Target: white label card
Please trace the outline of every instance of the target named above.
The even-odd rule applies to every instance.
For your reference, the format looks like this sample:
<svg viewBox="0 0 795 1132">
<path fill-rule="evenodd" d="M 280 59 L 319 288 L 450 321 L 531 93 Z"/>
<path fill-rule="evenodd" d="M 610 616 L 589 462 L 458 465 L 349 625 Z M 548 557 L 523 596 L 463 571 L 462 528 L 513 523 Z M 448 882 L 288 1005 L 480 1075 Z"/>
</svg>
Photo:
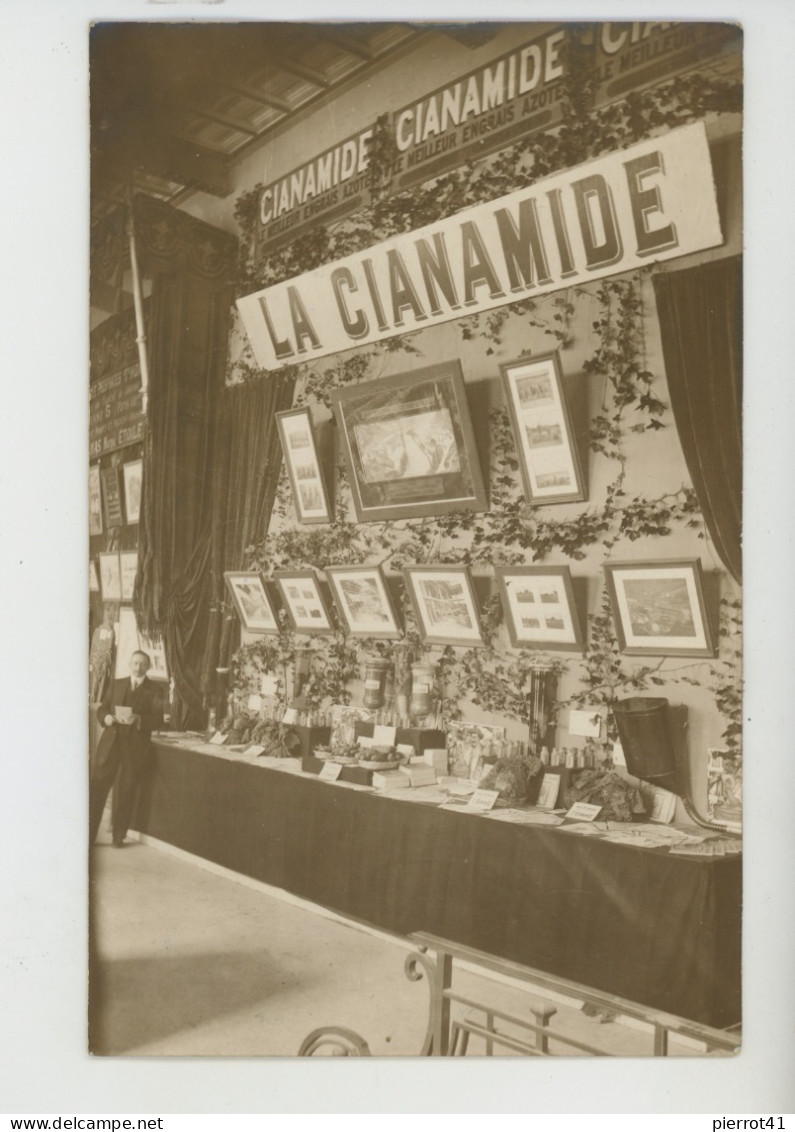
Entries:
<svg viewBox="0 0 795 1132">
<path fill-rule="evenodd" d="M 252 694 L 248 696 L 247 705 L 248 709 L 252 711 L 259 712 L 262 707 L 262 700 L 260 695 Z"/>
<path fill-rule="evenodd" d="M 397 744 L 397 752 L 410 758 L 415 755 L 415 749 L 413 745 L 409 743 Z"/>
<path fill-rule="evenodd" d="M 296 708 L 291 707 L 286 709 L 282 718 L 282 722 L 287 725 L 296 724 L 298 720 L 298 713 Z"/>
<path fill-rule="evenodd" d="M 493 790 L 476 789 L 472 795 L 466 809 L 481 812 L 491 810 L 494 806 L 499 797 L 499 791 Z"/>
<path fill-rule="evenodd" d="M 594 821 L 601 811 L 602 807 L 597 805 L 583 802 L 576 802 L 566 813 L 566 818 L 579 821 L 590 822 Z"/>
<path fill-rule="evenodd" d="M 244 750 L 243 754 L 247 756 L 257 756 L 262 755 L 265 749 L 264 746 L 257 744 L 253 744 Z"/>
<path fill-rule="evenodd" d="M 330 762 L 326 761 L 318 775 L 318 778 L 328 781 L 335 781 L 339 778 L 343 768 L 342 764 Z"/>
<path fill-rule="evenodd" d="M 214 745 L 223 745 L 226 741 L 227 737 L 224 733 L 220 731 L 216 731 L 210 740 L 210 743 Z"/>
<path fill-rule="evenodd" d="M 376 745 L 392 746 L 395 744 L 397 728 L 395 726 L 383 725 L 375 725 L 374 729 L 373 740 Z"/>
<path fill-rule="evenodd" d="M 598 738 L 601 730 L 601 716 L 597 707 L 592 709 L 576 710 L 572 709 L 569 714 L 568 730 L 571 735 Z"/>
<path fill-rule="evenodd" d="M 278 682 L 276 677 L 272 675 L 264 675 L 261 680 L 260 691 L 261 695 L 276 695 L 278 691 Z"/>
<path fill-rule="evenodd" d="M 537 801 L 537 805 L 543 809 L 551 809 L 556 805 L 562 779 L 560 775 L 547 773 L 543 777 Z"/>
</svg>

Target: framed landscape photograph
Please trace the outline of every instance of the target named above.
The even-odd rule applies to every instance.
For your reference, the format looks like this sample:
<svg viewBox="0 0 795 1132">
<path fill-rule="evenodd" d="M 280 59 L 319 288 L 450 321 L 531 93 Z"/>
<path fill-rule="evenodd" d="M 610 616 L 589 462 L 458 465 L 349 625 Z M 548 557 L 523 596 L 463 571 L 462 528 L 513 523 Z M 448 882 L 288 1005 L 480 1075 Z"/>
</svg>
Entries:
<svg viewBox="0 0 795 1132">
<path fill-rule="evenodd" d="M 466 566 L 409 566 L 404 569 L 408 590 L 423 639 L 429 643 L 469 646 L 479 646 L 485 643 L 482 636 L 472 578 Z"/>
<path fill-rule="evenodd" d="M 123 601 L 132 601 L 137 570 L 138 558 L 137 550 L 130 551 L 121 551 L 119 555 L 121 576 L 121 595 Z"/>
<path fill-rule="evenodd" d="M 612 606 L 616 631 L 622 652 L 637 655 L 716 656 L 716 648 L 705 603 L 700 559 L 605 563 L 604 569 Z"/>
<path fill-rule="evenodd" d="M 242 625 L 247 631 L 278 634 L 278 623 L 262 575 L 257 572 L 224 572 L 225 580 L 236 607 Z"/>
<path fill-rule="evenodd" d="M 102 505 L 100 471 L 99 465 L 89 465 L 89 536 L 101 535 L 103 531 L 102 516 Z"/>
<path fill-rule="evenodd" d="M 383 574 L 379 566 L 339 566 L 324 568 L 347 631 L 352 637 L 372 637 L 390 639 L 400 638 L 402 634 Z"/>
<path fill-rule="evenodd" d="M 103 601 L 122 601 L 122 595 L 120 563 L 118 552 L 100 552 L 99 557 L 99 564 L 101 587 Z"/>
<path fill-rule="evenodd" d="M 585 644 L 581 621 L 575 600 L 570 571 L 567 566 L 495 566 L 500 596 L 511 644 L 517 648 L 535 648 L 583 652 Z"/>
<path fill-rule="evenodd" d="M 557 352 L 537 357 L 521 359 L 500 365 L 508 409 L 519 459 L 525 493 L 530 502 L 537 504 L 579 501 L 587 498 L 586 487 L 565 401 L 560 363 Z"/>
<path fill-rule="evenodd" d="M 333 391 L 331 395 L 348 470 L 356 516 L 360 522 L 440 514 L 459 510 L 486 511 L 487 500 L 470 419 L 466 391 L 460 364 L 457 360 Z"/>
<path fill-rule="evenodd" d="M 141 500 L 143 465 L 142 458 L 123 464 L 126 524 L 135 524 L 139 523 Z"/>
<path fill-rule="evenodd" d="M 290 622 L 295 632 L 327 635 L 334 634 L 334 629 L 330 611 L 325 601 L 317 578 L 314 571 L 308 569 L 297 571 L 283 571 L 275 574 L 275 579 Z"/>
<path fill-rule="evenodd" d="M 303 523 L 328 523 L 331 519 L 331 510 L 329 498 L 320 465 L 310 412 L 305 407 L 276 413 L 276 417 L 284 455 L 285 463 L 291 485 L 297 519 Z"/>
<path fill-rule="evenodd" d="M 104 502 L 106 527 L 109 529 L 116 526 L 122 526 L 123 520 L 119 474 L 118 467 L 109 467 L 101 471 L 102 490 Z"/>
</svg>

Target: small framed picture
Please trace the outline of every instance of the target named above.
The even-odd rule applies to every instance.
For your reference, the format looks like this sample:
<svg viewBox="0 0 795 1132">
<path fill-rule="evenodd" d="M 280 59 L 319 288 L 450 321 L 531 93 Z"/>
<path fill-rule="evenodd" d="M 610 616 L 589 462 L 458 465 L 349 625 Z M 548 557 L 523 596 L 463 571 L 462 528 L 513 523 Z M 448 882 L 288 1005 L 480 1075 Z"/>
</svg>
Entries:
<svg viewBox="0 0 795 1132">
<path fill-rule="evenodd" d="M 101 470 L 102 491 L 105 511 L 105 522 L 108 529 L 122 525 L 123 519 L 119 474 L 118 467 L 110 467 Z"/>
<path fill-rule="evenodd" d="M 136 549 L 131 551 L 121 551 L 119 555 L 121 576 L 121 595 L 123 601 L 132 601 L 138 562 L 138 554 Z"/>
<path fill-rule="evenodd" d="M 89 536 L 101 535 L 103 531 L 102 514 L 102 503 L 100 473 L 99 465 L 89 465 Z"/>
<path fill-rule="evenodd" d="M 96 565 L 93 559 L 89 559 L 89 592 L 100 592 L 100 583 Z"/>
<path fill-rule="evenodd" d="M 340 566 L 324 568 L 348 634 L 354 637 L 370 637 L 390 639 L 400 638 L 402 634 L 394 607 L 390 598 L 383 573 L 378 566 Z"/>
<path fill-rule="evenodd" d="M 585 645 L 581 622 L 575 600 L 570 571 L 567 566 L 494 566 L 511 645 L 516 648 L 546 649 L 583 652 Z"/>
<path fill-rule="evenodd" d="M 324 598 L 317 577 L 312 569 L 297 571 L 285 571 L 277 572 L 274 577 L 294 632 L 327 635 L 335 633 L 329 609 Z"/>
<path fill-rule="evenodd" d="M 628 654 L 714 657 L 717 651 L 705 603 L 701 565 L 698 559 L 660 561 L 605 563 L 604 569 L 612 606 L 615 628 L 622 652 Z"/>
<path fill-rule="evenodd" d="M 104 601 L 122 601 L 122 595 L 120 563 L 118 552 L 100 552 L 99 557 L 99 565 L 102 597 Z"/>
<path fill-rule="evenodd" d="M 470 418 L 466 390 L 460 363 L 456 360 L 332 391 L 331 396 L 349 474 L 354 505 L 359 522 L 443 514 L 455 511 L 486 511 L 488 504 Z"/>
<path fill-rule="evenodd" d="M 423 639 L 428 643 L 470 646 L 479 646 L 484 644 L 480 625 L 474 588 L 468 567 L 439 565 L 435 566 L 409 566 L 404 569 L 408 590 Z"/>
<path fill-rule="evenodd" d="M 306 407 L 276 413 L 276 417 L 284 455 L 285 463 L 291 485 L 297 519 L 303 523 L 328 523 L 331 519 L 331 506 L 320 464 L 310 412 Z"/>
<path fill-rule="evenodd" d="M 142 458 L 123 464 L 126 524 L 135 524 L 139 522 L 140 515 L 142 484 L 143 464 Z"/>
<path fill-rule="evenodd" d="M 116 646 L 115 665 L 115 678 L 119 679 L 130 675 L 130 662 L 132 655 L 140 646 L 136 616 L 131 606 L 122 606 L 119 610 L 119 619 L 115 627 L 115 642 Z"/>
<path fill-rule="evenodd" d="M 587 496 L 585 483 L 565 401 L 560 363 L 557 352 L 538 357 L 521 359 L 500 366 L 509 414 L 516 444 L 525 492 L 529 501 L 535 504 L 554 503 L 584 500 Z"/>
<path fill-rule="evenodd" d="M 243 628 L 249 631 L 277 634 L 279 629 L 275 614 L 268 594 L 263 576 L 257 572 L 225 572 L 224 577 L 236 607 Z"/>
</svg>

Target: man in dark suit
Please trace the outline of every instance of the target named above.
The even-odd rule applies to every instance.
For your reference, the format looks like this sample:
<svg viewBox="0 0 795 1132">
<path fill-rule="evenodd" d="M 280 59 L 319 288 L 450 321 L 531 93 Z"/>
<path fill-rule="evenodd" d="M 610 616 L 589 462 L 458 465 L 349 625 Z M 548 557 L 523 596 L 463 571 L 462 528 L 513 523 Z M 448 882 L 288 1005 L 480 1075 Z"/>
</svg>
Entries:
<svg viewBox="0 0 795 1132">
<path fill-rule="evenodd" d="M 97 710 L 97 719 L 104 730 L 99 741 L 90 780 L 89 798 L 90 820 L 90 845 L 95 841 L 108 795 L 115 783 L 117 793 L 113 813 L 113 846 L 121 847 L 130 824 L 140 782 L 151 753 L 151 733 L 162 726 L 162 698 L 158 685 L 146 677 L 150 664 L 150 656 L 139 650 L 132 654 L 130 665 L 131 677 L 115 680 Z"/>
</svg>

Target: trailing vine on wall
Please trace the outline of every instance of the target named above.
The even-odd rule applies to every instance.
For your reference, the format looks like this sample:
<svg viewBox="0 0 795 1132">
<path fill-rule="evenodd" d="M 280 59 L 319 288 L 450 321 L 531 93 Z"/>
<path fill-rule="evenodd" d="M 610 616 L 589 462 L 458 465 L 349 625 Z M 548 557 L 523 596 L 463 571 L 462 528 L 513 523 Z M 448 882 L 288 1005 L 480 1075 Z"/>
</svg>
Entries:
<svg viewBox="0 0 795 1132">
<path fill-rule="evenodd" d="M 541 562 L 553 554 L 581 561 L 590 547 L 601 545 L 607 557 L 619 541 L 666 536 L 679 526 L 705 537 L 695 492 L 684 484 L 652 498 L 625 493 L 627 435 L 654 433 L 665 426 L 668 407 L 655 390 L 655 376 L 647 366 L 644 336 L 643 282 L 648 270 L 600 282 L 585 293 L 599 306 L 590 331 L 596 346 L 582 368 L 593 390 L 599 390 L 599 408 L 590 418 L 587 442 L 594 457 L 616 462 L 616 474 L 602 498 L 560 516 L 525 500 L 508 414 L 501 404 L 489 408 L 490 510 L 483 514 L 465 512 L 396 522 L 359 524 L 351 520 L 345 467 L 337 463 L 335 518 L 324 528 L 296 526 L 288 478 L 283 470 L 277 491 L 272 532 L 247 552 L 249 566 L 270 576 L 278 569 L 379 562 L 391 576 L 410 563 L 464 563 L 477 569 L 499 563 Z M 238 287 L 241 294 L 276 283 L 486 200 L 493 200 L 540 178 L 711 114 L 734 113 L 740 110 L 740 83 L 700 74 L 686 75 L 599 109 L 593 106 L 593 75 L 583 64 L 566 67 L 563 122 L 556 130 L 523 138 L 501 153 L 470 163 L 405 192 L 388 192 L 399 155 L 386 117 L 377 119 L 370 148 L 370 203 L 353 216 L 322 225 L 257 263 L 255 237 L 260 184 L 238 198 L 235 213 L 242 235 Z M 734 753 L 740 746 L 739 602 L 723 609 L 720 661 L 671 668 L 663 662 L 633 666 L 619 651 L 606 595 L 598 612 L 591 616 L 587 651 L 575 661 L 506 647 L 500 626 L 501 608 L 495 593 L 481 605 L 485 646 L 477 649 L 429 648 L 420 642 L 409 601 L 401 594 L 407 641 L 415 657 L 430 655 L 437 667 L 437 691 L 444 719 L 455 719 L 465 701 L 485 711 L 526 722 L 526 693 L 530 667 L 543 661 L 560 674 L 578 664 L 582 688 L 564 702 L 608 706 L 619 696 L 678 681 L 710 687 L 726 724 L 723 743 Z M 527 298 L 488 313 L 462 318 L 457 324 L 464 340 L 481 342 L 486 355 L 495 352 L 510 322 L 564 350 L 572 344 L 572 318 L 580 292 L 561 292 L 541 300 Z M 380 376 L 386 350 L 419 353 L 413 335 L 402 335 L 328 360 L 296 366 L 297 403 L 330 409 L 332 390 Z M 315 660 L 304 694 L 311 707 L 350 699 L 349 686 L 365 656 L 391 654 L 392 644 L 380 641 L 352 641 L 339 632 L 333 637 L 299 638 L 313 648 Z M 284 702 L 296 639 L 283 620 L 279 634 L 241 647 L 234 660 L 233 684 L 239 699 L 267 672 L 277 673 Z M 250 360 L 237 359 L 233 379 L 255 380 L 264 376 Z M 566 48 L 573 56 L 586 50 L 575 33 Z"/>
</svg>

